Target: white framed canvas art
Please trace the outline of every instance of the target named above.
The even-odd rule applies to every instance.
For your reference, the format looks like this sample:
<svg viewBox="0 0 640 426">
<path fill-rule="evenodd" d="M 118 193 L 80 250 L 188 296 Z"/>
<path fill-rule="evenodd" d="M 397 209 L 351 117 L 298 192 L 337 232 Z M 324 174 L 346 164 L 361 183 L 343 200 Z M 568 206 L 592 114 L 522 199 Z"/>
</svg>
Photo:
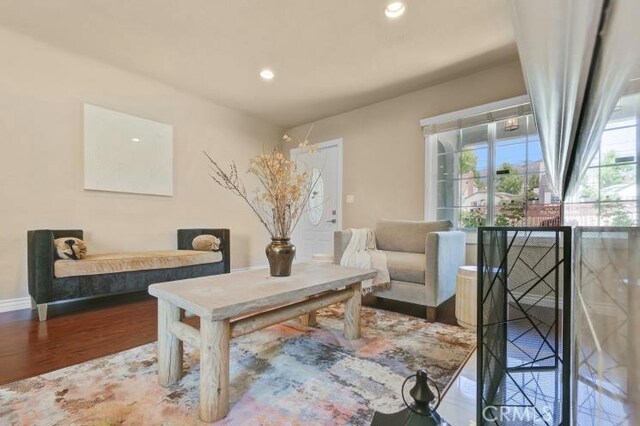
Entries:
<svg viewBox="0 0 640 426">
<path fill-rule="evenodd" d="M 90 104 L 84 103 L 84 188 L 88 190 L 108 191 L 169 196 L 173 196 L 173 126 Z"/>
</svg>

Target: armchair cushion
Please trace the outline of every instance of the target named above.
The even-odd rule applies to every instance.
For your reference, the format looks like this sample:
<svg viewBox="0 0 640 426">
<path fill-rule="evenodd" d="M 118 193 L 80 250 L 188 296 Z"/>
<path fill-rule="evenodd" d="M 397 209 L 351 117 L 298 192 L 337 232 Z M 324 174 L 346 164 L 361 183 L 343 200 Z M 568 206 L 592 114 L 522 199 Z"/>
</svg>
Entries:
<svg viewBox="0 0 640 426">
<path fill-rule="evenodd" d="M 426 235 L 433 232 L 450 231 L 452 224 L 448 221 L 423 222 L 388 220 L 380 220 L 375 228 L 378 249 L 398 252 L 425 253 L 425 247 Z"/>
<path fill-rule="evenodd" d="M 384 251 L 387 257 L 387 265 L 391 280 L 409 282 L 425 285 L 426 254 L 422 253 L 413 253 L 394 251 Z"/>
</svg>

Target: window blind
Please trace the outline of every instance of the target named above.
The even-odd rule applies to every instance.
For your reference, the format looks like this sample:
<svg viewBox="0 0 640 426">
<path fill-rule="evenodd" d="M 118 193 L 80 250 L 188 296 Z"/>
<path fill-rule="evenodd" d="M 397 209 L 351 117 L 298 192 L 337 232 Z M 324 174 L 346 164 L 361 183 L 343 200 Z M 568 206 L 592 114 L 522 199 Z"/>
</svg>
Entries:
<svg viewBox="0 0 640 426">
<path fill-rule="evenodd" d="M 425 136 L 431 135 L 447 131 L 456 130 L 475 126 L 515 117 L 532 114 L 531 103 L 526 103 L 510 107 L 479 114 L 463 117 L 448 120 L 423 126 L 423 132 Z"/>
</svg>

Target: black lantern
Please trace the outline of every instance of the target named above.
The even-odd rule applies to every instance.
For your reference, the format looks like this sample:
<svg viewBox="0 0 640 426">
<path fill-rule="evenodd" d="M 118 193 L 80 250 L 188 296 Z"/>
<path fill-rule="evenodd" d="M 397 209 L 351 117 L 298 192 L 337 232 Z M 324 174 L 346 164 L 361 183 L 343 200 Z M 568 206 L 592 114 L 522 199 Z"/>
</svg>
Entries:
<svg viewBox="0 0 640 426">
<path fill-rule="evenodd" d="M 427 370 L 421 369 L 414 375 L 410 376 L 404 381 L 401 391 L 402 398 L 406 408 L 396 413 L 390 414 L 384 414 L 379 412 L 375 412 L 371 426 L 427 426 L 449 426 L 449 424 L 440 417 L 436 410 L 440 403 L 440 391 L 434 382 L 428 378 Z M 409 393 L 415 402 L 408 404 L 404 396 L 404 389 L 407 382 L 414 377 L 416 378 L 416 383 Z M 435 388 L 438 395 L 437 401 L 432 409 L 431 405 L 436 397 L 428 386 L 428 381 L 431 381 Z"/>
</svg>

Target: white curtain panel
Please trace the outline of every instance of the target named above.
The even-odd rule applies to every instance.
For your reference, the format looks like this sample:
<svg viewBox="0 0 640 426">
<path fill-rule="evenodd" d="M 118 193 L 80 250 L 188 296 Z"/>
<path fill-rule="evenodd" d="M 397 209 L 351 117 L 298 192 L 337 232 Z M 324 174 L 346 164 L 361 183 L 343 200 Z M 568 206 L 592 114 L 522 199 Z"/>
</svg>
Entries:
<svg viewBox="0 0 640 426">
<path fill-rule="evenodd" d="M 640 0 L 610 0 L 607 12 L 607 19 L 603 28 L 601 45 L 596 60 L 591 85 L 585 106 L 584 119 L 576 141 L 574 169 L 565 185 L 567 197 L 571 198 L 577 191 L 578 186 L 599 147 L 602 133 L 616 105 L 632 78 L 640 77 L 637 73 L 640 66 Z"/>
<path fill-rule="evenodd" d="M 560 198 L 564 199 L 564 185 L 575 138 L 577 131 L 577 125 L 583 100 L 603 5 L 603 0 L 511 0 L 511 13 L 520 58 L 540 137 L 545 164 L 552 188 Z"/>
<path fill-rule="evenodd" d="M 640 425 L 640 342 L 638 331 L 640 327 L 640 265 L 637 260 L 640 249 L 640 228 L 607 227 L 576 227 L 574 231 L 574 308 L 572 377 L 572 393 L 573 425 Z"/>
</svg>

